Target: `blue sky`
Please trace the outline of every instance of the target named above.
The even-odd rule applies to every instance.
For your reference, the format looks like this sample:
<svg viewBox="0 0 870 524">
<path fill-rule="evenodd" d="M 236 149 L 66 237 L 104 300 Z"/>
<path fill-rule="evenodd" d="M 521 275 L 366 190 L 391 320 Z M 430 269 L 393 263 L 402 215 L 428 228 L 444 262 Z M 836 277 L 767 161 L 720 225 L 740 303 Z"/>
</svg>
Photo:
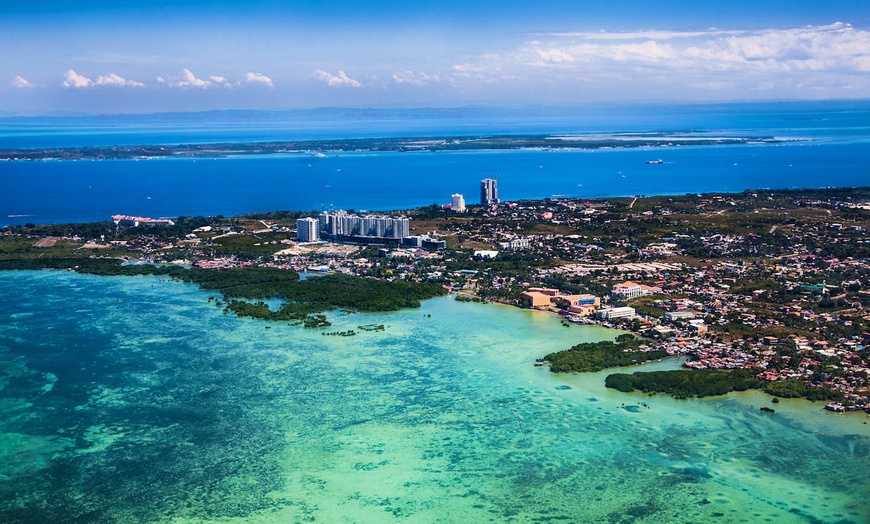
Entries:
<svg viewBox="0 0 870 524">
<path fill-rule="evenodd" d="M 3 0 L 0 11 L 0 112 L 35 114 L 63 112 L 105 113 L 227 109 L 274 109 L 331 106 L 459 106 L 471 104 L 579 104 L 604 101 L 690 101 L 870 98 L 870 1 L 731 0 L 727 2 L 614 0 L 607 2 L 554 1 L 331 2 L 259 0 L 244 2 L 181 0 L 128 1 Z"/>
</svg>

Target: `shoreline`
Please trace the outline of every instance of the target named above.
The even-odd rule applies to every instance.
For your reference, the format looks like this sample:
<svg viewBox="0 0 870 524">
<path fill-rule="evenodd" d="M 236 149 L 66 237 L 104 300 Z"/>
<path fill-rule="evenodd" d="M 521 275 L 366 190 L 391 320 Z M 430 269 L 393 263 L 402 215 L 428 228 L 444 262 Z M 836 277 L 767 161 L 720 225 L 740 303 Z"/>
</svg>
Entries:
<svg viewBox="0 0 870 524">
<path fill-rule="evenodd" d="M 512 200 L 503 200 L 500 205 L 515 204 L 526 202 L 538 202 L 552 199 L 583 202 L 606 201 L 621 199 L 642 198 L 663 198 L 670 197 L 677 198 L 689 195 L 695 195 L 699 197 L 726 197 L 758 192 L 795 193 L 807 192 L 870 189 L 870 185 L 844 185 L 842 186 L 795 187 L 748 187 L 743 189 L 730 191 L 714 191 L 695 193 L 680 193 L 669 191 L 659 193 L 629 194 L 598 196 L 588 196 L 552 195 L 544 197 L 531 197 Z M 254 210 L 238 214 L 228 214 L 219 212 L 207 215 L 189 214 L 162 215 L 157 218 L 163 219 L 168 218 L 173 219 L 183 216 L 190 218 L 210 218 L 220 216 L 231 218 L 245 219 L 253 216 L 257 218 L 275 213 L 298 212 L 303 214 L 307 211 L 293 210 L 272 210 L 263 211 Z M 38 225 L 72 225 L 95 224 L 110 222 L 111 219 L 86 221 L 40 221 L 37 214 L 24 214 L 12 213 L 5 218 L 29 218 L 26 222 Z M 412 213 L 432 205 L 431 203 L 414 206 L 407 206 L 387 207 L 380 209 L 372 209 L 371 212 L 384 213 Z M 0 229 L 11 228 L 23 226 L 25 222 L 11 223 L 0 224 Z M 471 204 L 469 208 L 480 206 Z"/>
</svg>

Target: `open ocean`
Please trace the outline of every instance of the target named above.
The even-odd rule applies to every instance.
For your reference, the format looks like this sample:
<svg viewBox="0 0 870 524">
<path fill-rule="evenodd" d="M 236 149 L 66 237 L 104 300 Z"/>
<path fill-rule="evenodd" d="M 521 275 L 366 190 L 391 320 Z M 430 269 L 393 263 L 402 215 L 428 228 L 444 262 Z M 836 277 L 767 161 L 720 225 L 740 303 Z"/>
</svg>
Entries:
<svg viewBox="0 0 870 524">
<path fill-rule="evenodd" d="M 481 116 L 465 119 L 453 115 L 413 118 L 413 113 L 384 119 L 324 117 L 310 121 L 223 122 L 195 121 L 146 122 L 69 119 L 15 119 L 0 121 L 0 148 L 176 143 L 208 143 L 385 136 L 452 136 L 482 134 L 694 133 L 714 136 L 781 137 L 804 141 L 761 145 L 672 147 L 575 151 L 361 152 L 330 154 L 326 159 L 304 154 L 195 159 L 0 162 L 0 224 L 101 221 L 116 213 L 156 217 L 203 215 L 232 215 L 271 210 L 318 210 L 325 206 L 359 210 L 394 210 L 449 202 L 451 193 L 463 193 L 469 203 L 476 203 L 481 178 L 498 177 L 502 200 L 533 199 L 560 196 L 586 198 L 833 186 L 850 187 L 870 184 L 870 102 L 755 104 L 623 110 L 607 113 L 505 117 Z M 664 164 L 648 165 L 650 159 L 662 159 Z"/>
</svg>

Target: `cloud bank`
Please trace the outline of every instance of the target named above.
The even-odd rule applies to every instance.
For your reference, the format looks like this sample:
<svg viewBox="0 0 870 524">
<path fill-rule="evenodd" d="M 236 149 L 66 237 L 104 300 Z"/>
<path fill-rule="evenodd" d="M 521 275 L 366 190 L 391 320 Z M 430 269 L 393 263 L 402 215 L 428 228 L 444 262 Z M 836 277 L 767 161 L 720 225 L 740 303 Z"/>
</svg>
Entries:
<svg viewBox="0 0 870 524">
<path fill-rule="evenodd" d="M 648 93 L 660 95 L 667 89 L 679 92 L 729 91 L 735 93 L 747 90 L 784 92 L 801 96 L 839 96 L 850 94 L 870 97 L 870 32 L 857 29 L 849 24 L 837 22 L 829 25 L 794 28 L 751 30 L 664 31 L 654 30 L 622 32 L 537 33 L 535 38 L 507 51 L 473 56 L 454 64 L 452 78 L 467 84 L 493 82 L 514 82 L 604 88 L 617 85 L 626 93 L 644 94 L 641 89 L 646 88 Z"/>
<path fill-rule="evenodd" d="M 65 88 L 76 89 L 93 87 L 97 86 L 104 87 L 144 87 L 145 83 L 126 79 L 115 73 L 110 73 L 106 75 L 99 75 L 95 81 L 85 76 L 79 74 L 70 68 L 64 75 L 64 79 L 61 85 Z"/>
</svg>

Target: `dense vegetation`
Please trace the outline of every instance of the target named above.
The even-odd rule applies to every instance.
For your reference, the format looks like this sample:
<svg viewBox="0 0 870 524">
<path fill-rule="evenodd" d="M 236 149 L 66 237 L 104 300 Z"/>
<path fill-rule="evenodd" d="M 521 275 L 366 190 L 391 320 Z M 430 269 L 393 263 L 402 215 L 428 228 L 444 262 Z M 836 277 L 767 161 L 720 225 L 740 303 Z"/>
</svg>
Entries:
<svg viewBox="0 0 870 524">
<path fill-rule="evenodd" d="M 678 398 L 702 397 L 721 395 L 734 391 L 745 391 L 751 389 L 761 389 L 769 394 L 782 397 L 803 397 L 813 400 L 835 400 L 842 399 L 842 393 L 821 387 L 813 387 L 799 381 L 766 382 L 754 377 L 758 370 L 747 368 L 743 369 L 693 370 L 687 369 L 626 374 L 620 373 L 606 376 L 605 386 L 625 392 L 631 392 L 637 390 L 648 393 L 666 393 Z"/>
<path fill-rule="evenodd" d="M 569 349 L 549 354 L 542 359 L 549 364 L 551 372 L 594 372 L 613 367 L 634 365 L 643 362 L 667 357 L 666 351 L 640 351 L 640 340 L 630 334 L 625 334 L 617 337 L 615 342 L 608 341 L 579 344 Z"/>
<path fill-rule="evenodd" d="M 377 312 L 419 307 L 422 300 L 445 294 L 446 290 L 438 285 L 397 280 L 390 282 L 337 274 L 302 280 L 296 272 L 272 268 L 241 268 L 222 270 L 208 270 L 175 266 L 123 265 L 116 259 L 74 259 L 52 258 L 48 259 L 26 259 L 0 260 L 0 269 L 72 269 L 81 273 L 111 276 L 161 275 L 196 284 L 203 289 L 218 291 L 229 301 L 227 309 L 239 315 L 278 321 L 306 319 L 309 315 L 336 309 Z M 240 299 L 262 299 L 275 298 L 286 301 L 278 311 L 272 311 L 263 303 L 250 303 Z"/>
<path fill-rule="evenodd" d="M 241 298 L 280 298 L 286 301 L 276 312 L 271 310 L 263 304 L 251 304 L 243 301 L 233 300 L 227 305 L 228 309 L 239 315 L 278 321 L 286 321 L 303 319 L 312 314 L 337 309 L 377 312 L 419 307 L 422 300 L 447 293 L 443 287 L 431 284 L 421 284 L 398 280 L 392 282 L 334 274 L 300 281 L 283 282 L 279 285 L 271 288 L 271 293 L 267 295 L 253 296 L 249 293 Z M 239 287 L 233 287 L 230 291 L 237 291 Z M 272 281 L 265 286 L 274 285 Z M 243 289 L 252 289 L 248 285 Z M 273 270 L 285 273 L 287 271 Z"/>
<path fill-rule="evenodd" d="M 750 389 L 759 389 L 763 382 L 755 377 L 757 370 L 749 369 L 717 370 L 695 370 L 683 369 L 667 371 L 641 372 L 630 374 L 612 374 L 607 377 L 605 383 L 606 387 L 626 392 L 637 390 L 650 393 L 668 393 L 677 398 L 700 397 L 720 395 L 733 391 L 744 391 Z"/>
</svg>

